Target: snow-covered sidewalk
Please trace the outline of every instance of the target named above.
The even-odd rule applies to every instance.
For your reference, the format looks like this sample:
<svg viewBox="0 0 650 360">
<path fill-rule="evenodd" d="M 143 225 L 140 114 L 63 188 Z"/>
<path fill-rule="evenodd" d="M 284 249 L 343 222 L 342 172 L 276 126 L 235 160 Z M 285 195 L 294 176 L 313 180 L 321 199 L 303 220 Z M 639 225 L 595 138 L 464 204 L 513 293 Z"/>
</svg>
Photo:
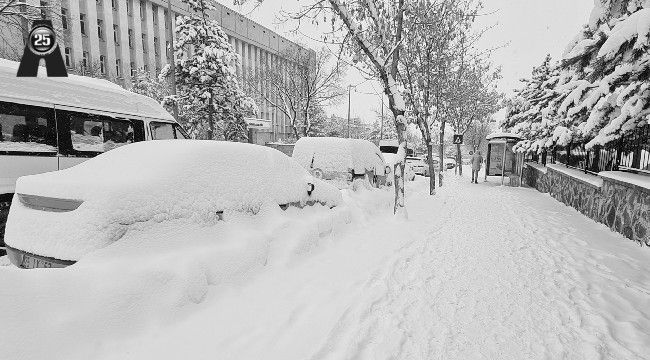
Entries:
<svg viewBox="0 0 650 360">
<path fill-rule="evenodd" d="M 60 339 L 72 325 L 91 330 L 69 330 L 77 338 L 58 350 L 51 341 L 48 348 L 18 350 L 16 344 L 6 344 L 12 354 L 22 354 L 26 360 L 47 352 L 55 358 L 153 359 L 451 359 L 648 359 L 650 355 L 650 252 L 536 190 L 495 186 L 497 182 L 474 184 L 447 171 L 446 186 L 429 198 L 424 178 L 408 185 L 408 221 L 393 218 L 389 206 L 365 196 L 351 197 L 365 213 L 350 213 L 351 224 L 336 226 L 331 235 L 304 240 L 277 237 L 292 228 L 288 225 L 273 235 L 264 267 L 250 277 L 213 287 L 204 296 L 166 312 L 169 306 L 146 307 L 145 297 L 129 286 L 130 295 L 142 309 L 130 307 L 127 312 L 154 319 L 132 330 L 129 319 L 93 312 L 88 304 L 82 317 L 57 321 L 68 326 L 52 336 Z M 27 320 L 25 328 L 14 322 L 10 339 L 45 336 Z M 124 298 L 109 309 L 114 312 L 129 304 Z M 12 301 L 19 297 L 21 289 L 11 290 Z M 99 288 L 113 289 L 97 278 Z M 32 339 L 24 342 L 31 345 L 40 343 Z M 0 346 L 0 360 L 5 346 Z"/>
<path fill-rule="evenodd" d="M 134 341 L 126 351 L 113 354 L 114 359 L 126 358 L 271 359 L 632 359 L 649 358 L 650 349 L 650 252 L 535 190 L 494 186 L 490 183 L 471 184 L 450 174 L 447 186 L 433 199 L 426 196 L 426 181 L 412 185 L 408 204 L 410 219 L 406 224 L 383 216 L 335 241 L 320 253 L 292 266 L 276 268 L 247 285 L 206 301 L 204 308 L 177 325 Z"/>
</svg>

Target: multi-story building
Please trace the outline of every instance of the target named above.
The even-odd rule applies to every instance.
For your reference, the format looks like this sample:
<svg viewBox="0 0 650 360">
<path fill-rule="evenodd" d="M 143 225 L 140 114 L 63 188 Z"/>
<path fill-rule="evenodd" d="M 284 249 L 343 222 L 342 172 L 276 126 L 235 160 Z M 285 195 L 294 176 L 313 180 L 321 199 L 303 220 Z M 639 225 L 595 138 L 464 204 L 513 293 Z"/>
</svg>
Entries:
<svg viewBox="0 0 650 360">
<path fill-rule="evenodd" d="M 167 0 L 22 0 L 28 4 L 43 6 L 59 35 L 59 44 L 66 66 L 72 69 L 89 69 L 129 88 L 132 76 L 137 69 L 143 69 L 155 75 L 171 60 L 170 39 L 171 33 Z M 216 10 L 209 14 L 210 18 L 217 21 L 228 35 L 230 43 L 241 57 L 241 66 L 237 69 L 241 79 L 267 66 L 275 66 L 282 68 L 286 61 L 281 54 L 300 46 L 223 5 L 215 3 Z M 263 144 L 267 142 L 286 139 L 293 133 L 288 118 L 268 103 L 258 100 L 259 112 L 257 118 L 249 121 L 253 142 Z M 188 6 L 179 0 L 171 0 L 171 23 L 173 28 L 177 16 L 189 14 Z M 0 41 L 0 53 L 8 48 L 8 42 L 24 42 L 25 33 L 8 36 L 13 30 L 5 30 Z"/>
</svg>

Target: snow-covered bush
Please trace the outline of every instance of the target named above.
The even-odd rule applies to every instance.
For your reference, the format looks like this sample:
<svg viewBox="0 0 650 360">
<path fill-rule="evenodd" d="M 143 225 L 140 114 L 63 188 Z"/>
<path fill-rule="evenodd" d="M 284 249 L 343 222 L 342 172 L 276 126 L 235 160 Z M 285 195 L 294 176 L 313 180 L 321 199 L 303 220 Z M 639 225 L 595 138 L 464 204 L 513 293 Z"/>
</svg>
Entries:
<svg viewBox="0 0 650 360">
<path fill-rule="evenodd" d="M 26 206 L 16 195 L 8 219 L 5 240 L 8 245 L 24 251 L 65 260 L 77 260 L 85 254 L 113 243 L 134 227 L 152 226 L 165 221 L 184 219 L 201 224 L 218 221 L 217 212 L 237 211 L 256 212 L 262 205 L 307 204 L 315 201 L 332 207 L 341 203 L 341 195 L 338 189 L 314 178 L 290 158 L 278 151 L 267 147 L 249 144 L 192 140 L 142 142 L 120 147 L 71 168 L 60 171 L 22 177 L 17 181 L 16 193 L 52 198 L 75 200 L 82 203 L 76 210 L 61 212 L 44 211 Z"/>
</svg>

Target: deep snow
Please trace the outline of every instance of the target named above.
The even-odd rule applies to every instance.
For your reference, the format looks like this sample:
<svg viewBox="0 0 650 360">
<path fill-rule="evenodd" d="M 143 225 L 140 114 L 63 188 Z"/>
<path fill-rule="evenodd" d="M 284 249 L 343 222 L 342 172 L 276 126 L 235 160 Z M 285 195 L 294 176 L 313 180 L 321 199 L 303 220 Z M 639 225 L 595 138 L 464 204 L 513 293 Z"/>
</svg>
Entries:
<svg viewBox="0 0 650 360">
<path fill-rule="evenodd" d="M 88 359 L 486 359 L 645 359 L 650 352 L 650 252 L 549 197 L 530 189 L 495 186 L 497 182 L 475 184 L 452 175 L 434 197 L 426 196 L 428 182 L 422 178 L 407 185 L 408 221 L 391 216 L 390 191 L 375 190 L 358 193 L 343 191 L 347 206 L 330 210 L 322 207 L 284 212 L 269 207 L 255 217 L 246 216 L 208 228 L 179 223 L 153 234 L 137 234 L 66 269 L 25 271 L 0 266 L 0 359 Z"/>
</svg>

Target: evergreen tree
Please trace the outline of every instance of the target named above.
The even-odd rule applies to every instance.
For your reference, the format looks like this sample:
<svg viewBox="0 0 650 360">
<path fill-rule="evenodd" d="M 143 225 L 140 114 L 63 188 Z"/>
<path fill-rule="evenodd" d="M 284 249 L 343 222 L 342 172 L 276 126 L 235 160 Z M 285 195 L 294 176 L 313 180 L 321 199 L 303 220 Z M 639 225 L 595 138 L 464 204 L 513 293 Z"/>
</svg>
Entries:
<svg viewBox="0 0 650 360">
<path fill-rule="evenodd" d="M 227 36 L 216 21 L 208 19 L 208 11 L 215 9 L 210 0 L 183 0 L 189 7 L 191 15 L 179 17 L 175 30 L 177 39 L 174 45 L 175 57 L 175 72 L 178 90 L 178 96 L 167 100 L 177 101 L 181 109 L 195 111 L 194 116 L 179 119 L 192 134 L 198 138 L 213 139 L 220 138 L 218 129 L 222 129 L 223 138 L 240 140 L 247 138 L 246 126 L 243 120 L 245 116 L 254 114 L 257 110 L 253 100 L 245 95 L 237 81 L 236 72 L 239 57 L 228 41 Z"/>
<path fill-rule="evenodd" d="M 578 142 L 585 142 L 588 148 L 599 145 L 609 145 L 641 126 L 646 126 L 650 113 L 650 11 L 644 0 L 597 0 L 590 21 L 568 45 L 562 59 L 546 81 L 541 82 L 536 79 L 536 72 L 516 98 L 510 99 L 507 120 L 503 125 L 525 137 L 525 141 L 519 144 L 520 149 L 537 151 L 557 145 L 562 146 Z"/>
</svg>

